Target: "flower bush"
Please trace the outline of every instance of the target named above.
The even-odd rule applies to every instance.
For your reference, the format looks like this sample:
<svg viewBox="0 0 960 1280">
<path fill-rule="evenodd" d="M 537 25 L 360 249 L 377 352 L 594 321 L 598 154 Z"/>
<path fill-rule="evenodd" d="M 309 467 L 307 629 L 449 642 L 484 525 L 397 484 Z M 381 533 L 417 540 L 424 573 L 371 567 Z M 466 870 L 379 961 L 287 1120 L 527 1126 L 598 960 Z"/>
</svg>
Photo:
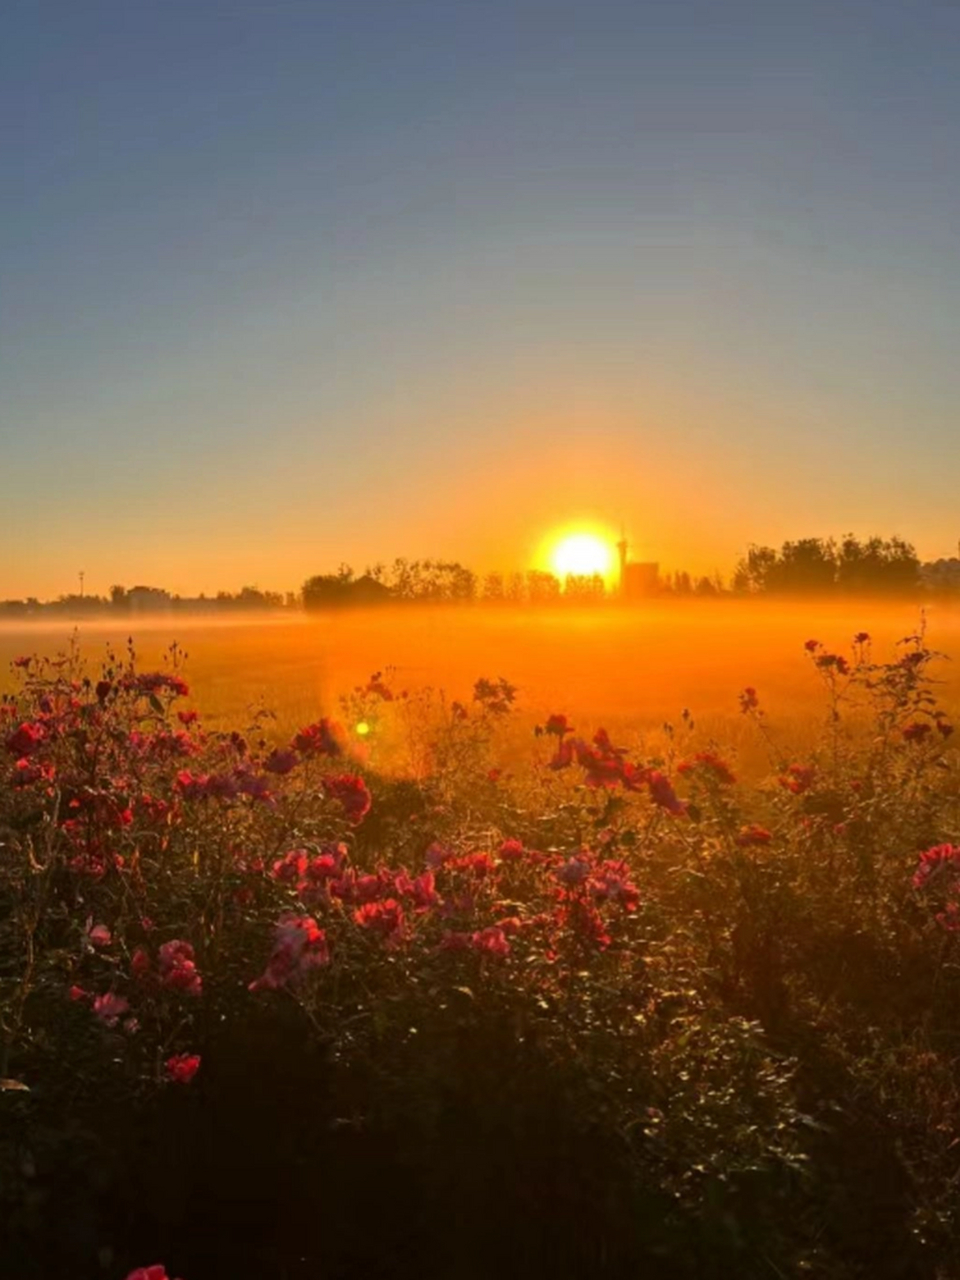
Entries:
<svg viewBox="0 0 960 1280">
<path fill-rule="evenodd" d="M 363 743 L 327 717 L 273 742 L 259 721 L 247 733 L 211 731 L 193 707 L 176 648 L 166 671 L 140 672 L 132 650 L 91 677 L 75 655 L 17 661 L 18 690 L 0 705 L 0 1109 L 0 1200 L 11 1226 L 7 1275 L 166 1273 L 136 1262 L 165 1246 L 179 1276 L 280 1274 L 304 1256 L 331 1275 L 377 1270 L 390 1255 L 412 1273 L 457 1274 L 458 1255 L 504 1274 L 633 1274 L 646 1265 L 671 1275 L 930 1274 L 960 1265 L 954 1187 L 960 1137 L 956 1004 L 960 989 L 960 789 L 948 715 L 936 702 L 935 655 L 919 632 L 881 662 L 862 632 L 843 655 L 811 640 L 804 646 L 826 699 L 823 738 L 808 758 L 782 744 L 756 688 L 738 698 L 770 753 L 769 777 L 745 782 L 730 755 L 685 720 L 657 757 L 614 742 L 602 727 L 581 734 L 558 709 L 537 729 L 528 769 L 507 769 L 498 758 L 500 727 L 515 711 L 518 691 L 504 680 L 480 679 L 469 702 L 395 691 L 382 671 L 343 700 L 343 722 L 364 727 Z M 403 769 L 377 767 L 387 726 L 407 746 Z"/>
</svg>

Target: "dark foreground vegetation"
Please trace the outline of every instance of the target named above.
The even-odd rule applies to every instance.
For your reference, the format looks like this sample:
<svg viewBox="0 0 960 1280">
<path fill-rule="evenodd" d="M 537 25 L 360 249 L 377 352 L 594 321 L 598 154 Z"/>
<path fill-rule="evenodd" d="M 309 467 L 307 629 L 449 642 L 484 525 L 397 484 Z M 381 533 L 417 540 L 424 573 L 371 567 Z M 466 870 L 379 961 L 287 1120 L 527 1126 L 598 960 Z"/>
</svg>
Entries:
<svg viewBox="0 0 960 1280">
<path fill-rule="evenodd" d="M 731 760 L 685 716 L 656 759 L 556 713 L 537 731 L 529 770 L 508 772 L 499 757 L 500 727 L 515 711 L 515 690 L 503 680 L 479 680 L 466 706 L 427 694 L 408 697 L 379 675 L 343 701 L 341 726 L 323 719 L 278 744 L 263 720 L 238 733 L 206 732 L 189 703 L 176 649 L 165 672 L 140 672 L 131 652 L 88 677 L 75 658 L 19 661 L 20 690 L 2 706 L 0 817 L 0 1273 L 5 1277 L 119 1277 L 162 1259 L 170 1278 L 403 1277 L 950 1277 L 960 1272 L 960 783 L 949 718 L 936 704 L 936 657 L 920 634 L 880 656 L 862 633 L 841 653 L 810 642 L 811 688 L 823 691 L 824 737 L 813 755 L 797 759 L 753 688 L 741 691 L 739 708 L 770 748 L 769 779 L 746 787 Z"/>
</svg>

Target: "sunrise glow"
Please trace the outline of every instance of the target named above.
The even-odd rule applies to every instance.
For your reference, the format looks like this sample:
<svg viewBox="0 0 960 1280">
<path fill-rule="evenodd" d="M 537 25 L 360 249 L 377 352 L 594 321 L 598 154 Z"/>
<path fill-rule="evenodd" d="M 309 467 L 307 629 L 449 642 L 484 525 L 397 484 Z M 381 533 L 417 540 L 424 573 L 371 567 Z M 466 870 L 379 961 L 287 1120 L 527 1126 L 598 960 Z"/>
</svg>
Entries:
<svg viewBox="0 0 960 1280">
<path fill-rule="evenodd" d="M 0 387 L 0 1118 L 0 1279 L 253 1280 L 285 1276 L 774 1278 L 960 1280 L 960 524 L 956 504 L 960 289 L 960 0 L 600 0 L 584 1 L 16 0 L 3 9 Z"/>
<path fill-rule="evenodd" d="M 579 531 L 563 535 L 553 546 L 549 556 L 549 564 L 552 571 L 562 579 L 569 575 L 588 575 L 599 574 L 606 578 L 612 573 L 614 564 L 614 548 L 605 538 L 594 533 Z"/>
</svg>

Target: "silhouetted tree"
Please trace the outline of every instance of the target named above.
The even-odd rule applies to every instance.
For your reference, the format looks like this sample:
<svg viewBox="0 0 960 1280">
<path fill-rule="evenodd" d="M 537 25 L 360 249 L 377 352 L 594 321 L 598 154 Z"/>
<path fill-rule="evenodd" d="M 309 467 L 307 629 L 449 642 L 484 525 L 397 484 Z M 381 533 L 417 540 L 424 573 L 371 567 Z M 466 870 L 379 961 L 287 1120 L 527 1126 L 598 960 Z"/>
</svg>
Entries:
<svg viewBox="0 0 960 1280">
<path fill-rule="evenodd" d="M 927 562 L 920 566 L 920 581 L 925 590 L 937 595 L 952 596 L 960 593 L 960 557 L 941 557 L 935 561 Z"/>
<path fill-rule="evenodd" d="M 605 598 L 606 591 L 603 577 L 599 574 L 567 574 L 564 580 L 563 594 L 566 602 L 578 604 L 597 604 Z"/>
<path fill-rule="evenodd" d="M 505 585 L 503 575 L 498 572 L 491 572 L 485 576 L 482 588 L 482 598 L 484 602 L 493 603 L 503 603 L 505 599 Z"/>
<path fill-rule="evenodd" d="M 308 611 L 332 607 L 343 607 L 351 602 L 351 589 L 354 578 L 352 569 L 346 565 L 341 565 L 337 574 L 315 575 L 304 582 L 302 589 L 304 608 Z"/>
<path fill-rule="evenodd" d="M 734 575 L 735 590 L 762 593 L 827 593 L 832 591 L 836 582 L 836 547 L 832 540 L 808 538 L 783 544 L 779 553 L 768 547 L 751 547 L 745 560 L 741 560 Z"/>
<path fill-rule="evenodd" d="M 526 587 L 526 597 L 530 604 L 539 605 L 554 603 L 560 599 L 560 581 L 554 574 L 541 570 L 529 570 L 526 575 L 525 581 Z"/>
<path fill-rule="evenodd" d="M 472 600 L 476 597 L 477 589 L 477 577 L 472 571 L 466 568 L 458 562 L 448 562 L 441 567 L 445 591 L 444 598 L 460 602 L 467 602 Z"/>
<path fill-rule="evenodd" d="M 807 538 L 792 542 L 785 542 L 781 549 L 779 562 L 774 577 L 774 589 L 781 591 L 811 593 L 829 593 L 836 583 L 837 560 L 836 547 L 832 539 Z"/>
<path fill-rule="evenodd" d="M 839 592 L 844 593 L 872 592 L 893 593 L 910 591 L 918 587 L 920 566 L 913 545 L 897 537 L 884 540 L 875 536 L 863 541 L 848 533 L 839 545 L 832 539 L 808 538 L 784 543 L 778 553 L 769 547 L 751 547 L 746 557 L 738 563 L 733 580 L 734 590 L 740 593 L 784 593 L 803 594 Z"/>
<path fill-rule="evenodd" d="M 408 600 L 413 598 L 413 593 L 414 578 L 413 569 L 409 561 L 399 556 L 394 561 L 389 571 L 388 579 L 395 597 L 401 600 Z"/>
<path fill-rule="evenodd" d="M 510 574 L 504 585 L 505 599 L 512 604 L 522 604 L 527 598 L 527 586 L 524 574 L 518 571 Z"/>
<path fill-rule="evenodd" d="M 777 564 L 778 558 L 777 553 L 773 548 L 753 545 L 749 549 L 746 557 L 740 560 L 733 575 L 733 587 L 736 592 L 743 594 L 760 594 L 769 590 L 772 573 Z"/>
<path fill-rule="evenodd" d="M 837 579 L 839 590 L 849 593 L 904 593 L 915 589 L 919 583 L 920 562 L 912 545 L 897 537 L 885 540 L 875 536 L 861 542 L 851 534 L 847 534 L 841 542 L 837 562 Z"/>
<path fill-rule="evenodd" d="M 71 615 L 96 613 L 102 611 L 108 606 L 108 602 L 105 598 L 94 595 L 81 595 L 77 593 L 70 593 L 59 596 L 56 602 L 46 607 L 57 613 L 67 613 Z"/>
<path fill-rule="evenodd" d="M 216 598 L 217 606 L 224 609 L 241 610 L 260 610 L 283 607 L 283 597 L 280 593 L 261 590 L 252 586 L 244 586 L 239 592 L 235 593 L 224 591 L 217 592 Z"/>
<path fill-rule="evenodd" d="M 390 572 L 390 584 L 396 599 L 421 602 L 468 601 L 476 596 L 477 576 L 458 562 L 427 559 L 412 561 L 398 558 L 394 563 Z"/>
</svg>

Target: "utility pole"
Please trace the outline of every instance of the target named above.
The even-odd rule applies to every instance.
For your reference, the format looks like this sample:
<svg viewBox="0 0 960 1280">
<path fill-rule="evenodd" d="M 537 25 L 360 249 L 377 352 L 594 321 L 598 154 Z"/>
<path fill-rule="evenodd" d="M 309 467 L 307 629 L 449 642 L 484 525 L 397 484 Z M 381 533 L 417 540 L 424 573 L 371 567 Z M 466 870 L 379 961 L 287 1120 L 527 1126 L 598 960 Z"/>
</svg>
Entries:
<svg viewBox="0 0 960 1280">
<path fill-rule="evenodd" d="M 85 575 L 83 570 L 79 571 L 80 594 L 80 598 L 83 599 L 84 593 L 84 579 Z"/>
<path fill-rule="evenodd" d="M 626 571 L 628 548 L 628 544 L 623 526 L 621 524 L 621 538 L 616 545 L 619 556 L 620 577 L 619 584 L 619 590 L 622 597 L 626 596 Z"/>
</svg>

